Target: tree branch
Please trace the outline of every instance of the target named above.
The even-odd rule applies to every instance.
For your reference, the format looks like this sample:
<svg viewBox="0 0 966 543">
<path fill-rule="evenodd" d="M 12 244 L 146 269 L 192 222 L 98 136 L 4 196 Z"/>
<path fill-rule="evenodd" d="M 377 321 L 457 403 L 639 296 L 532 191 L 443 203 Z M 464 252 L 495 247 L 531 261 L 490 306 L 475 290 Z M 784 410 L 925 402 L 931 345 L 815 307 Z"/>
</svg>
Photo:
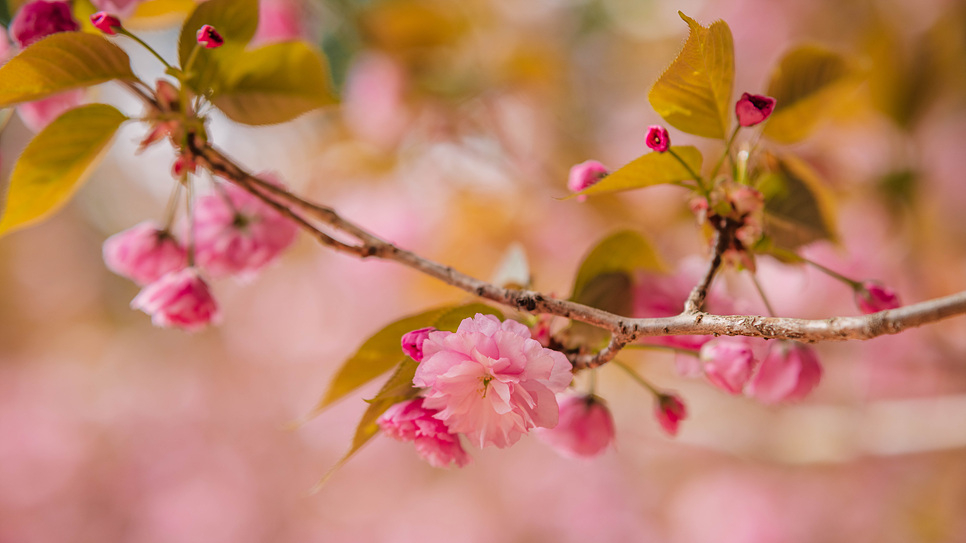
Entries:
<svg viewBox="0 0 966 543">
<path fill-rule="evenodd" d="M 641 337 L 679 335 L 726 335 L 811 342 L 871 339 L 880 335 L 891 334 L 966 313 L 966 291 L 916 304 L 863 316 L 838 317 L 816 320 L 745 315 L 714 315 L 701 311 L 708 290 L 721 263 L 721 257 L 730 240 L 727 232 L 716 231 L 713 254 L 704 278 L 693 290 L 681 315 L 663 318 L 629 318 L 571 301 L 557 299 L 536 291 L 504 288 L 483 281 L 395 246 L 342 217 L 330 208 L 310 202 L 250 174 L 207 143 L 194 143 L 190 150 L 202 165 L 257 196 L 308 231 L 322 243 L 336 250 L 362 258 L 377 258 L 396 262 L 472 294 L 497 303 L 535 314 L 546 313 L 590 324 L 609 331 L 612 335 L 609 345 L 595 354 L 571 354 L 575 369 L 593 368 L 612 360 L 623 347 Z M 357 245 L 337 240 L 288 207 L 300 208 L 328 228 L 355 239 Z"/>
</svg>

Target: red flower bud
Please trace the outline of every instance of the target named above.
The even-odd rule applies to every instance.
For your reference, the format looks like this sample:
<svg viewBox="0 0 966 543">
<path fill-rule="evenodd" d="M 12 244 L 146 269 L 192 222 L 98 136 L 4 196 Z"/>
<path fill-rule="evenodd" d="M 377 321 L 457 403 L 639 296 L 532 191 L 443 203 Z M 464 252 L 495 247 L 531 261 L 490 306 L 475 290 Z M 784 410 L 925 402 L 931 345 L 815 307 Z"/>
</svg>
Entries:
<svg viewBox="0 0 966 543">
<path fill-rule="evenodd" d="M 121 23 L 118 18 L 103 11 L 94 14 L 90 17 L 91 23 L 97 28 L 106 34 L 111 35 L 116 35 L 115 28 L 121 28 Z"/>
<path fill-rule="evenodd" d="M 855 300 L 862 313 L 869 314 L 900 307 L 901 303 L 897 294 L 891 289 L 873 281 L 865 281 L 855 292 Z"/>
<path fill-rule="evenodd" d="M 670 148 L 670 141 L 668 131 L 662 126 L 658 125 L 654 125 L 649 127 L 646 138 L 646 145 L 654 151 L 664 153 Z"/>
<path fill-rule="evenodd" d="M 209 25 L 204 25 L 197 31 L 197 42 L 209 49 L 218 48 L 224 44 L 224 38 L 217 32 L 213 26 Z"/>
<path fill-rule="evenodd" d="M 736 105 L 735 109 L 739 124 L 744 127 L 749 127 L 760 123 L 769 117 L 774 109 L 776 102 L 774 98 L 762 95 L 754 95 L 744 92 Z"/>
<path fill-rule="evenodd" d="M 678 431 L 679 422 L 687 417 L 687 410 L 685 405 L 679 397 L 673 394 L 661 394 L 655 407 L 655 415 L 662 428 L 671 436 L 675 436 Z"/>
<path fill-rule="evenodd" d="M 606 167 L 598 161 L 593 160 L 589 160 L 573 166 L 570 170 L 568 182 L 568 188 L 573 192 L 579 192 L 595 184 L 605 177 L 609 173 Z M 580 201 L 586 200 L 586 196 L 582 195 L 576 198 Z"/>
</svg>

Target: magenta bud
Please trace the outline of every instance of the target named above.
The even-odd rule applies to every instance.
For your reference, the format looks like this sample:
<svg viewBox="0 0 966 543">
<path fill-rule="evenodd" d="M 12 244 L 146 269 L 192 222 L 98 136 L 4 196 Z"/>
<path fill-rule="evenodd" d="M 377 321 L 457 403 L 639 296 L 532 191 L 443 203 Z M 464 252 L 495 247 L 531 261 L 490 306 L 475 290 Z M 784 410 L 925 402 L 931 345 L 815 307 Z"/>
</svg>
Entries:
<svg viewBox="0 0 966 543">
<path fill-rule="evenodd" d="M 657 152 L 666 152 L 670 146 L 670 141 L 667 129 L 659 125 L 653 125 L 648 128 L 646 139 L 646 145 L 651 149 Z"/>
<path fill-rule="evenodd" d="M 116 35 L 115 28 L 121 28 L 121 23 L 118 18 L 104 11 L 100 11 L 92 15 L 90 18 L 92 25 L 108 35 Z"/>
<path fill-rule="evenodd" d="M 570 170 L 568 182 L 568 189 L 574 192 L 579 192 L 595 184 L 609 174 L 608 170 L 604 165 L 597 161 L 593 160 L 589 160 L 573 166 Z M 586 196 L 582 195 L 577 197 L 580 202 L 586 200 Z"/>
<path fill-rule="evenodd" d="M 430 333 L 436 331 L 436 328 L 429 327 L 411 331 L 403 335 L 401 339 L 402 351 L 417 362 L 421 362 L 424 356 L 422 349 L 423 343 L 428 337 Z"/>
<path fill-rule="evenodd" d="M 749 380 L 756 364 L 751 346 L 748 340 L 743 337 L 723 337 L 711 341 L 703 345 L 700 352 L 700 359 L 704 364 L 704 372 L 710 382 L 719 388 L 733 394 L 740 394 Z"/>
<path fill-rule="evenodd" d="M 669 435 L 674 436 L 677 434 L 680 421 L 687 417 L 687 410 L 685 405 L 681 399 L 675 394 L 662 394 L 657 397 L 658 402 L 655 406 L 655 415 L 660 425 Z"/>
<path fill-rule="evenodd" d="M 865 281 L 855 290 L 855 297 L 856 303 L 863 314 L 869 314 L 900 307 L 901 303 L 898 296 L 892 289 L 873 281 Z"/>
<path fill-rule="evenodd" d="M 797 401 L 807 396 L 820 382 L 823 371 L 817 356 L 812 348 L 796 342 L 779 342 L 772 345 L 768 353 L 761 363 L 757 374 L 747 388 L 746 393 L 764 403 L 772 404 L 785 401 Z"/>
<path fill-rule="evenodd" d="M 209 49 L 218 48 L 224 44 L 224 39 L 213 26 L 205 24 L 197 31 L 197 42 Z"/>
<path fill-rule="evenodd" d="M 739 124 L 744 127 L 748 127 L 756 125 L 768 118 L 774 109 L 776 102 L 774 98 L 762 95 L 754 95 L 744 92 L 736 105 L 735 109 Z"/>
<path fill-rule="evenodd" d="M 602 400 L 594 396 L 579 396 L 572 394 L 562 394 L 557 396 L 559 409 L 558 423 L 553 429 L 541 428 L 537 429 L 537 436 L 567 458 L 592 458 L 604 452 L 613 441 L 615 436 L 615 428 L 611 413 Z"/>
</svg>

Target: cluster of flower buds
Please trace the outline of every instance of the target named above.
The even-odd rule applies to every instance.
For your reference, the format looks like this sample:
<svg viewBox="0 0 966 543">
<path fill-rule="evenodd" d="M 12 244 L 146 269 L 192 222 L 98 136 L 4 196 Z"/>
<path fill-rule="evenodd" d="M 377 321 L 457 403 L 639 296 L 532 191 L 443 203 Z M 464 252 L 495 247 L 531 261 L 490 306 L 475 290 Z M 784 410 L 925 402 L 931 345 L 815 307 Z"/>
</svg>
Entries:
<svg viewBox="0 0 966 543">
<path fill-rule="evenodd" d="M 700 351 L 700 359 L 704 367 L 704 374 L 713 385 L 731 394 L 745 394 L 765 403 L 801 400 L 812 391 L 821 379 L 822 367 L 813 349 L 797 342 L 781 341 L 772 343 L 765 357 L 760 362 L 755 358 L 750 339 L 743 337 L 721 337 L 705 344 Z"/>
<path fill-rule="evenodd" d="M 152 222 L 145 222 L 112 236 L 104 243 L 103 252 L 105 262 L 112 271 L 132 280 L 144 288 L 132 302 L 132 307 L 150 314 L 154 325 L 196 330 L 219 320 L 218 307 L 202 274 L 212 278 L 231 276 L 248 281 L 261 269 L 274 260 L 295 241 L 298 226 L 256 196 L 234 185 L 218 186 L 217 192 L 197 199 L 191 223 L 182 226 L 180 236 Z M 193 245 L 187 246 L 178 240 L 193 239 Z"/>
</svg>

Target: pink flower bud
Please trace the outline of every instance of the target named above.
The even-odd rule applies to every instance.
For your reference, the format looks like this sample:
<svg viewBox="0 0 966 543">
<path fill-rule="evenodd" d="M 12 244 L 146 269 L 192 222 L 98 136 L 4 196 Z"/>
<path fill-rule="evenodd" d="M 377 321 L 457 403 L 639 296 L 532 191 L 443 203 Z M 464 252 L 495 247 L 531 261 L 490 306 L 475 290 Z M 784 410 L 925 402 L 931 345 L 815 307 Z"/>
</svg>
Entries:
<svg viewBox="0 0 966 543">
<path fill-rule="evenodd" d="M 22 47 L 26 47 L 45 37 L 56 33 L 68 31 L 76 31 L 80 29 L 80 25 L 72 16 L 70 5 L 64 1 L 33 0 L 23 5 L 12 20 L 9 28 L 11 37 Z"/>
<path fill-rule="evenodd" d="M 594 160 L 589 160 L 573 166 L 570 170 L 568 182 L 568 189 L 573 192 L 579 192 L 595 184 L 605 177 L 609 172 L 607 168 L 599 162 Z M 582 195 L 576 198 L 580 201 L 586 200 L 586 196 Z"/>
<path fill-rule="evenodd" d="M 425 407 L 423 397 L 393 405 L 378 419 L 377 423 L 384 434 L 400 441 L 412 441 L 419 455 L 434 467 L 443 468 L 455 463 L 459 468 L 469 463 L 470 458 L 462 447 L 458 435 L 449 431 L 445 423 L 435 417 L 439 411 Z"/>
<path fill-rule="evenodd" d="M 773 344 L 767 355 L 761 363 L 758 372 L 747 388 L 746 393 L 765 403 L 774 403 L 801 400 L 811 392 L 821 379 L 822 367 L 813 349 L 803 344 L 792 342 L 778 342 Z"/>
<path fill-rule="evenodd" d="M 423 343 L 428 337 L 430 333 L 436 331 L 436 328 L 428 327 L 414 330 L 403 335 L 401 339 L 401 344 L 403 352 L 417 362 L 423 361 L 423 353 L 422 349 Z"/>
<path fill-rule="evenodd" d="M 678 432 L 679 422 L 687 417 L 687 410 L 685 405 L 681 399 L 676 395 L 672 394 L 662 394 L 658 396 L 655 406 L 655 415 L 662 428 L 671 436 L 675 436 Z"/>
<path fill-rule="evenodd" d="M 109 35 L 116 35 L 114 28 L 121 28 L 121 21 L 116 17 L 107 13 L 108 12 L 101 11 L 91 16 L 90 19 L 94 27 Z"/>
<path fill-rule="evenodd" d="M 705 364 L 704 371 L 709 381 L 714 385 L 732 394 L 740 394 L 751 376 L 755 365 L 754 355 L 749 341 L 743 337 L 723 337 L 709 342 L 702 346 L 700 353 L 700 359 Z"/>
<path fill-rule="evenodd" d="M 665 127 L 658 125 L 649 126 L 646 138 L 646 145 L 654 151 L 662 153 L 668 151 L 670 144 L 669 133 Z"/>
<path fill-rule="evenodd" d="M 112 236 L 106 240 L 103 246 L 103 257 L 107 267 L 117 274 L 128 278 L 142 286 L 154 282 L 167 273 L 183 269 L 187 263 L 187 252 L 172 235 L 151 221 L 146 221 Z"/>
<path fill-rule="evenodd" d="M 614 423 L 610 412 L 602 400 L 594 396 L 582 396 L 567 393 L 558 395 L 559 416 L 557 425 L 551 429 L 537 428 L 537 436 L 566 458 L 591 458 L 600 454 L 613 442 L 615 434 Z"/>
<path fill-rule="evenodd" d="M 188 331 L 200 330 L 210 323 L 216 323 L 220 318 L 220 312 L 207 284 L 201 277 L 196 268 L 186 268 L 179 271 L 171 272 L 143 288 L 130 304 L 133 309 L 139 309 L 152 316 L 152 323 L 156 326 L 181 328 Z"/>
<path fill-rule="evenodd" d="M 209 25 L 204 25 L 197 31 L 197 42 L 205 46 L 205 48 L 211 49 L 220 47 L 224 44 L 224 40 L 221 35 L 217 32 L 213 26 Z"/>
<path fill-rule="evenodd" d="M 213 278 L 233 276 L 243 281 L 252 279 L 259 270 L 273 261 L 296 240 L 298 231 L 297 224 L 254 195 L 233 184 L 227 184 L 215 193 L 198 199 L 194 211 L 195 251 L 198 264 Z M 270 176 L 262 174 L 263 179 Z"/>
<path fill-rule="evenodd" d="M 744 127 L 748 127 L 756 125 L 768 118 L 774 109 L 776 102 L 774 98 L 762 95 L 754 95 L 744 92 L 736 105 L 735 109 L 739 124 Z"/>
<path fill-rule="evenodd" d="M 892 289 L 873 281 L 865 281 L 855 292 L 855 300 L 860 310 L 864 314 L 869 314 L 900 307 L 901 303 L 898 296 Z"/>
</svg>

